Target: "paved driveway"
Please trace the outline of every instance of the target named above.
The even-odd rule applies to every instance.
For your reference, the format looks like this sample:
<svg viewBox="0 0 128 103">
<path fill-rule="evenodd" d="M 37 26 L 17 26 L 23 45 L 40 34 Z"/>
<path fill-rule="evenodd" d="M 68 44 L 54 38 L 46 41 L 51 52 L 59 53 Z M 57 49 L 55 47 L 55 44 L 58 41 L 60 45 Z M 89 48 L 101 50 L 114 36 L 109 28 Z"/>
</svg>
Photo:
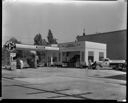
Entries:
<svg viewBox="0 0 128 103">
<path fill-rule="evenodd" d="M 89 70 L 70 68 L 66 68 L 46 67 L 45 67 L 34 69 L 31 68 L 13 71 L 9 71 L 5 70 L 2 71 L 2 96 L 3 98 L 14 99 L 16 98 L 21 99 L 104 99 L 121 100 L 126 99 L 126 73 L 124 72 L 112 70 Z"/>
</svg>

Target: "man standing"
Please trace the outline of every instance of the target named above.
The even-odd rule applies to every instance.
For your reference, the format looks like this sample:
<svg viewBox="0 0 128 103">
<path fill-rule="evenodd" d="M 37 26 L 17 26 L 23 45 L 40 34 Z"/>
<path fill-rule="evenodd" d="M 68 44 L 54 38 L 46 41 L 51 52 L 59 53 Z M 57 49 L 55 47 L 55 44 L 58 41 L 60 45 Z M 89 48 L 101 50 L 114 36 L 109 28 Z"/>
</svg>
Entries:
<svg viewBox="0 0 128 103">
<path fill-rule="evenodd" d="M 89 67 L 87 68 L 92 69 L 92 62 L 90 58 L 88 61 L 88 65 Z"/>
<path fill-rule="evenodd" d="M 23 69 L 24 65 L 23 60 L 20 59 L 20 68 Z"/>
</svg>

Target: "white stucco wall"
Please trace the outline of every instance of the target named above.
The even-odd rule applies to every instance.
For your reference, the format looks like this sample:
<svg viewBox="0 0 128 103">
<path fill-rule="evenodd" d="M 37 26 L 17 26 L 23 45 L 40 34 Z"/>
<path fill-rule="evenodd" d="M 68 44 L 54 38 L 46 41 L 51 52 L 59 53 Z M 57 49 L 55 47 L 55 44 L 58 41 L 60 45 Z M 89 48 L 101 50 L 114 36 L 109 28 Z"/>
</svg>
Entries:
<svg viewBox="0 0 128 103">
<path fill-rule="evenodd" d="M 106 51 L 107 47 L 106 49 L 106 44 L 93 42 L 85 41 L 85 61 L 87 64 L 88 66 L 88 53 L 89 51 L 93 51 L 94 53 L 94 61 L 99 61 L 99 52 L 103 52 L 104 54 L 104 58 L 106 58 Z"/>
<path fill-rule="evenodd" d="M 87 41 L 79 41 L 81 42 L 76 42 L 62 43 L 59 45 L 60 52 L 69 52 L 70 51 L 71 52 L 76 51 L 80 51 L 80 59 L 81 63 L 82 63 L 86 62 L 88 66 L 88 51 L 93 51 L 94 53 L 94 61 L 99 61 L 99 52 L 103 52 L 104 53 L 104 57 L 106 57 L 106 44 L 93 42 Z M 82 57 L 82 52 L 86 53 L 84 55 L 84 62 L 81 61 Z"/>
</svg>

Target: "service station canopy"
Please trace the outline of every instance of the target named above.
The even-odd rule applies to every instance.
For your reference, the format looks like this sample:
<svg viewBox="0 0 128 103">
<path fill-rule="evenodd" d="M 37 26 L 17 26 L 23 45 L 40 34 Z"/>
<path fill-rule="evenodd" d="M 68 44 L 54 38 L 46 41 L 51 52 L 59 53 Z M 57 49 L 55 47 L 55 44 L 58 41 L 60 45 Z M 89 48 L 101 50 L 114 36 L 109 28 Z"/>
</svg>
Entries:
<svg viewBox="0 0 128 103">
<path fill-rule="evenodd" d="M 44 46 L 32 45 L 18 44 L 16 44 L 12 42 L 8 42 L 5 44 L 5 48 L 9 51 L 11 52 L 15 50 L 34 50 L 39 51 L 46 50 L 59 51 L 59 47 L 55 46 Z"/>
</svg>

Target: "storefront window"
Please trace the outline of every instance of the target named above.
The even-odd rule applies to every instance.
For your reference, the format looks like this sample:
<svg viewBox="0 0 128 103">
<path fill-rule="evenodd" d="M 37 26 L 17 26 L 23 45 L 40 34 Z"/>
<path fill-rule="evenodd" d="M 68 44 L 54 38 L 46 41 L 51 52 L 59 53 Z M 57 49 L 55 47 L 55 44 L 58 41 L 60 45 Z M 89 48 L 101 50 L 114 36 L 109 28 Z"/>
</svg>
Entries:
<svg viewBox="0 0 128 103">
<path fill-rule="evenodd" d="M 100 60 L 101 62 L 104 57 L 104 52 L 99 52 L 99 62 Z"/>
</svg>

